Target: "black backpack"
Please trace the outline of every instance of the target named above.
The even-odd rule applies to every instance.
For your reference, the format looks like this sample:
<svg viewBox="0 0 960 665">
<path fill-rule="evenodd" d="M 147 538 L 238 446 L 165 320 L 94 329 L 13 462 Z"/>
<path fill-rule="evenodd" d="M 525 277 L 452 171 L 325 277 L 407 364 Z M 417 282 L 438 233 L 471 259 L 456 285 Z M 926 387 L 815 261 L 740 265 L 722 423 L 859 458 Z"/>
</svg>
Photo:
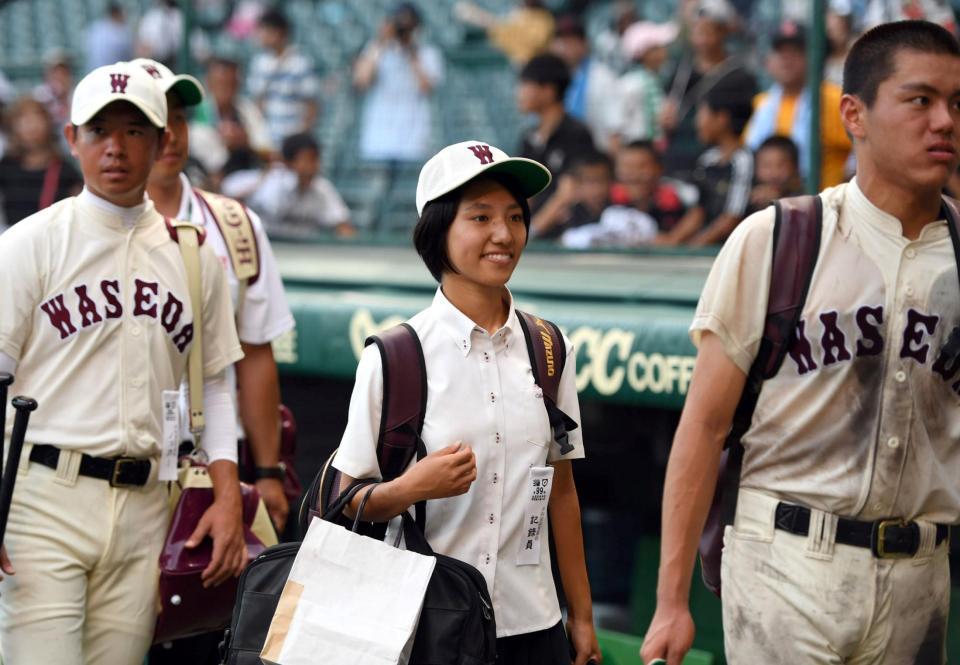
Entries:
<svg viewBox="0 0 960 665">
<path fill-rule="evenodd" d="M 403 529 L 405 543 L 409 550 L 438 558 L 434 573 L 429 583 L 410 660 L 410 665 L 492 665 L 496 659 L 496 631 L 493 607 L 483 576 L 471 565 L 451 557 L 434 553 L 423 535 L 424 504 L 415 506 L 415 520 L 404 514 Z M 420 435 L 425 415 L 427 392 L 425 361 L 419 339 L 410 325 L 402 324 L 366 340 L 366 345 L 376 343 L 381 354 L 384 381 L 381 424 L 376 451 L 384 482 L 398 477 L 416 454 L 419 459 L 427 454 Z M 233 616 L 220 648 L 223 665 L 260 665 L 259 656 L 281 593 L 301 543 L 285 543 L 271 547 L 250 563 L 241 576 Z M 559 384 L 566 358 L 566 350 L 560 330 L 551 322 L 517 311 L 525 339 L 535 382 L 544 392 L 544 402 L 554 437 L 564 453 L 572 450 L 566 434 L 578 426 L 556 406 Z M 335 451 L 311 482 L 298 513 L 301 532 L 305 532 L 310 519 L 315 516 L 351 526 L 342 516 L 342 508 L 367 481 L 358 480 L 340 493 L 340 473 L 331 465 Z M 386 524 L 365 524 L 362 533 L 383 539 Z"/>
<path fill-rule="evenodd" d="M 777 374 L 787 354 L 801 316 L 818 258 L 822 232 L 822 202 L 819 196 L 805 195 L 778 200 L 775 204 L 775 220 L 773 232 L 773 252 L 767 311 L 763 333 L 757 355 L 751 367 L 724 446 L 715 493 L 700 540 L 699 551 L 703 582 L 717 597 L 721 595 L 721 561 L 725 526 L 732 524 L 735 517 L 744 450 L 741 439 L 749 429 L 764 381 Z M 956 200 L 943 196 L 941 213 L 947 222 L 960 275 L 960 209 Z"/>
</svg>

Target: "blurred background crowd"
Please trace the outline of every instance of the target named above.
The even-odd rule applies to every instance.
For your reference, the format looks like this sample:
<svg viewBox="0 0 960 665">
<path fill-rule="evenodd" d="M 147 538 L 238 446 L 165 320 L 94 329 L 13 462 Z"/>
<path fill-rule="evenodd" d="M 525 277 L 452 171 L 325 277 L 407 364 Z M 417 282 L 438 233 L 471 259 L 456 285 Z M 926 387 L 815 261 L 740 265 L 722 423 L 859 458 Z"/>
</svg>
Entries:
<svg viewBox="0 0 960 665">
<path fill-rule="evenodd" d="M 947 0 L 597 0 L 416 0 L 294 0 L 276 4 L 247 0 L 152 1 L 17 0 L 0 3 L 0 224 L 9 226 L 83 186 L 61 137 L 74 82 L 93 67 L 143 55 L 202 78 L 208 95 L 191 117 L 191 181 L 240 199 L 260 214 L 270 235 L 298 239 L 327 235 L 362 238 L 407 234 L 415 222 L 414 191 L 420 165 L 436 148 L 459 140 L 478 139 L 547 164 L 555 176 L 551 187 L 532 202 L 534 239 L 573 248 L 718 245 L 745 216 L 776 198 L 841 183 L 855 171 L 849 143 L 837 113 L 845 52 L 857 34 L 879 22 L 922 17 L 956 30 L 956 8 Z M 825 34 L 806 29 L 815 11 L 825 11 Z"/>
</svg>

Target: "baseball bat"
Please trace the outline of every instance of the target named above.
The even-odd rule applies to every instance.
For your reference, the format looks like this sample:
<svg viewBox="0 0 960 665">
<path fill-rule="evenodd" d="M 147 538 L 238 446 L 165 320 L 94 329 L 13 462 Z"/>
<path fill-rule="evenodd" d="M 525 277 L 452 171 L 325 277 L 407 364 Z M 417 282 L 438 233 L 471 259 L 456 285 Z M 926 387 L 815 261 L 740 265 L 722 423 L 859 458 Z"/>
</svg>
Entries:
<svg viewBox="0 0 960 665">
<path fill-rule="evenodd" d="M 17 471 L 30 415 L 38 406 L 37 402 L 30 398 L 19 396 L 13 398 L 12 403 L 16 411 L 10 442 L 9 456 L 0 487 L 0 544 L 3 543 Z"/>
<path fill-rule="evenodd" d="M 2 477 L 4 454 L 5 422 L 6 424 L 6 408 L 9 386 L 14 382 L 14 377 L 10 374 L 6 372 L 0 372 L 0 477 Z"/>
</svg>

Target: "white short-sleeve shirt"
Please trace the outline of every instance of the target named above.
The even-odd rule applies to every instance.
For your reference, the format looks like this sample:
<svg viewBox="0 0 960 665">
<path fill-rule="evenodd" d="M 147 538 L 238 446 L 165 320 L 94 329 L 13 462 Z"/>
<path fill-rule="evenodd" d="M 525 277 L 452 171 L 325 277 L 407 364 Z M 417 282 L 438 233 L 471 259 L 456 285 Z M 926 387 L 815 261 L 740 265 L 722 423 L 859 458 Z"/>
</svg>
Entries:
<svg viewBox="0 0 960 665">
<path fill-rule="evenodd" d="M 439 289 L 431 306 L 408 320 L 419 336 L 425 356 L 428 396 L 422 437 L 429 453 L 459 441 L 473 448 L 477 461 L 477 479 L 465 495 L 426 502 L 426 536 L 434 550 L 473 565 L 483 574 L 494 602 L 498 638 L 548 629 L 561 619 L 551 570 L 549 549 L 543 541 L 538 565 L 518 565 L 518 554 L 523 544 L 530 469 L 556 461 L 584 458 L 582 431 L 578 428 L 568 434 L 573 450 L 562 456 L 552 437 L 541 390 L 534 383 L 527 348 L 512 302 L 506 324 L 490 335 L 452 305 Z M 359 365 L 346 428 L 333 466 L 355 478 L 380 477 L 375 450 L 379 431 L 383 386 L 380 354 L 373 344 L 364 350 Z M 568 356 L 559 386 L 558 407 L 579 423 L 580 415 L 575 383 L 575 357 L 569 340 L 564 338 Z"/>
</svg>

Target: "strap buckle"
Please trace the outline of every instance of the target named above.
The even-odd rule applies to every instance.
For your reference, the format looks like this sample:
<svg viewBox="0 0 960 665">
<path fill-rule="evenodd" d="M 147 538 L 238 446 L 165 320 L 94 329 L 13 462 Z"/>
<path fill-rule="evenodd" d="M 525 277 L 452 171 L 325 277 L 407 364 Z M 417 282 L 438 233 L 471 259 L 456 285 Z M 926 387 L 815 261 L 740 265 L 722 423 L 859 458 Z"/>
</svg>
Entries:
<svg viewBox="0 0 960 665">
<path fill-rule="evenodd" d="M 914 553 L 903 551 L 888 551 L 886 546 L 887 534 L 887 530 L 891 528 L 899 528 L 903 529 L 909 526 L 905 520 L 901 519 L 889 519 L 876 522 L 872 535 L 872 539 L 871 548 L 875 556 L 882 559 L 893 559 L 912 558 Z"/>
<path fill-rule="evenodd" d="M 120 488 L 139 487 L 145 483 L 139 470 L 143 460 L 129 457 L 121 457 L 115 459 L 112 473 L 109 482 L 111 487 Z"/>
</svg>

